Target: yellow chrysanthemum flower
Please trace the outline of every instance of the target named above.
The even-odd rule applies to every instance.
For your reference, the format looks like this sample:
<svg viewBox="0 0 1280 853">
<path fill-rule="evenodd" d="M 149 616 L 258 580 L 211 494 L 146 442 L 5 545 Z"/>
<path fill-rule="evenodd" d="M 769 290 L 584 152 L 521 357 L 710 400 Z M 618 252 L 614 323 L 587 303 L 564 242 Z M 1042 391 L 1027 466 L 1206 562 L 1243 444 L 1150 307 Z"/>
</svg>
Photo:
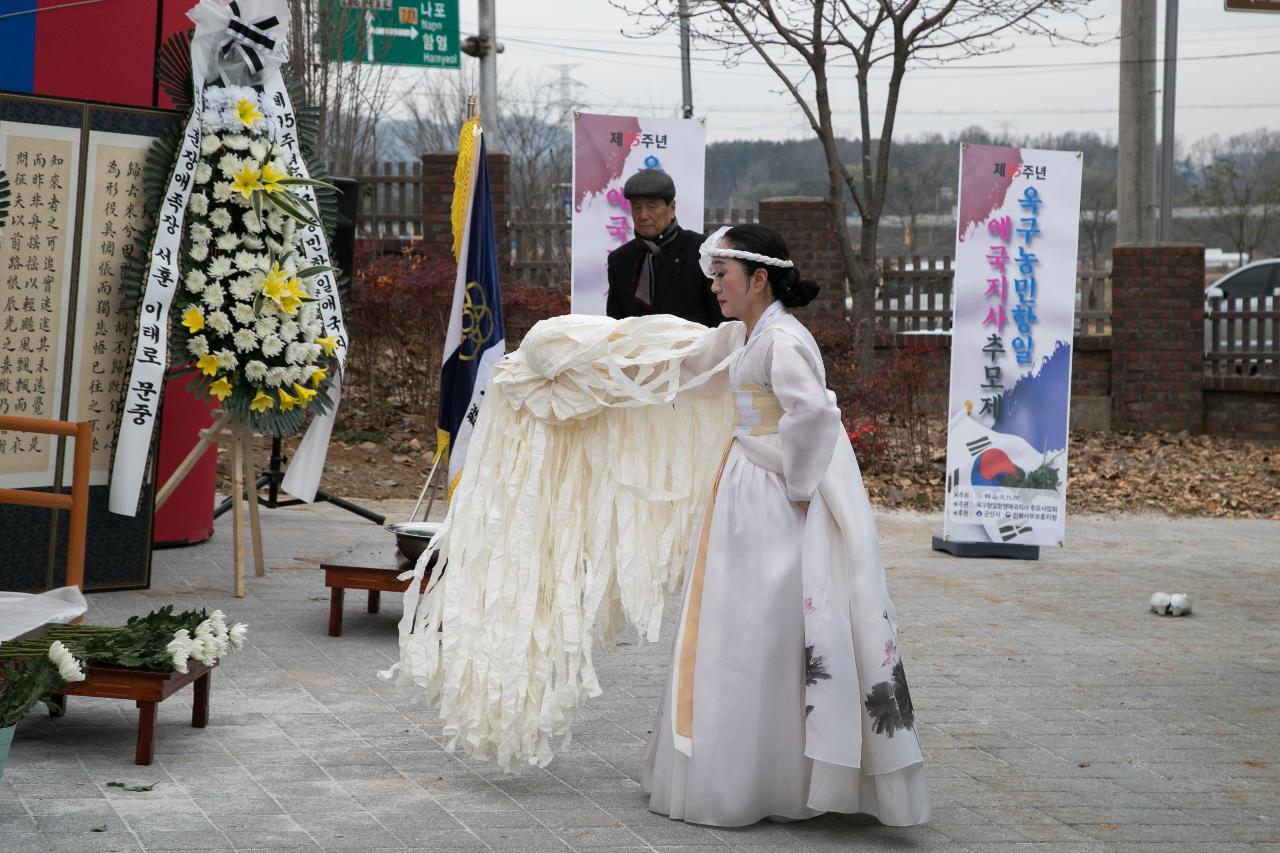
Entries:
<svg viewBox="0 0 1280 853">
<path fill-rule="evenodd" d="M 292 387 L 293 387 L 298 396 L 300 406 L 307 406 L 316 395 L 316 391 L 307 388 L 295 382 Z"/>
<path fill-rule="evenodd" d="M 242 124 L 247 128 L 251 128 L 255 122 L 259 121 L 265 118 L 264 114 L 259 111 L 256 103 L 247 99 L 242 98 L 238 102 L 236 106 L 237 115 Z"/>
<path fill-rule="evenodd" d="M 327 376 L 327 371 L 323 368 L 316 368 L 309 380 L 312 386 L 318 388 Z"/>
<path fill-rule="evenodd" d="M 217 379 L 210 387 L 210 394 L 215 397 L 220 401 L 222 401 L 231 394 L 232 387 L 227 378 L 224 376 Z"/>
<path fill-rule="evenodd" d="M 319 337 L 321 338 L 316 338 L 314 342 L 322 347 L 326 355 L 331 356 L 335 353 L 337 346 L 337 340 L 333 337 Z"/>
<path fill-rule="evenodd" d="M 200 357 L 196 363 L 197 368 L 206 376 L 213 376 L 218 372 L 219 364 L 218 358 L 212 354 L 205 354 Z"/>
<path fill-rule="evenodd" d="M 240 171 L 233 176 L 233 181 L 231 185 L 231 190 L 240 192 L 246 198 L 250 198 L 253 191 L 264 189 L 260 180 L 261 172 L 245 164 Z"/>
<path fill-rule="evenodd" d="M 259 390 L 254 398 L 250 403 L 249 407 L 252 412 L 260 413 L 274 407 L 274 401 L 272 397 Z"/>
<path fill-rule="evenodd" d="M 204 328 L 205 320 L 203 313 L 198 307 L 192 306 L 183 315 L 182 325 L 186 327 L 190 333 L 195 334 Z"/>
<path fill-rule="evenodd" d="M 298 406 L 298 400 L 292 396 L 282 388 L 278 392 L 280 400 L 280 411 L 287 412 Z"/>
<path fill-rule="evenodd" d="M 262 187 L 266 192 L 271 193 L 285 189 L 285 187 L 278 183 L 280 180 L 289 176 L 287 171 L 279 170 L 270 162 L 265 162 L 261 171 L 261 176 Z"/>
</svg>

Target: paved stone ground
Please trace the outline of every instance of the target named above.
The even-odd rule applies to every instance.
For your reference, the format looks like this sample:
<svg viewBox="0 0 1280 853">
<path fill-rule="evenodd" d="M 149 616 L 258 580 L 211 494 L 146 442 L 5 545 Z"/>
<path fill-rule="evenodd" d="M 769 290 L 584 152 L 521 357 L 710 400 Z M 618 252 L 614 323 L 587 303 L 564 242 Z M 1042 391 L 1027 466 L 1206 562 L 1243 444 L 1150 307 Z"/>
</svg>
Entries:
<svg viewBox="0 0 1280 853">
<path fill-rule="evenodd" d="M 366 615 L 362 594 L 348 595 L 345 636 L 326 636 L 327 595 L 316 567 L 322 558 L 382 531 L 332 507 L 266 511 L 268 574 L 240 601 L 230 596 L 229 523 L 201 547 L 156 552 L 152 590 L 92 596 L 91 622 L 113 622 L 163 604 L 216 607 L 251 625 L 251 648 L 228 659 L 215 674 L 211 726 L 189 729 L 190 690 L 162 705 L 155 765 L 133 766 L 134 712 L 121 701 L 72 699 L 69 716 L 55 721 L 35 711 L 22 722 L 0 788 L 0 851 L 385 850 L 946 850 L 951 851 L 1280 850 L 1280 569 L 1280 525 L 1273 522 L 1078 518 L 1070 523 L 1068 549 L 1046 550 L 1040 563 L 955 560 L 927 549 L 938 520 L 908 513 L 881 516 L 881 529 L 927 761 L 936 819 L 922 827 L 888 829 L 863 819 L 829 816 L 801 823 L 719 831 L 649 814 L 637 783 L 642 753 L 664 677 L 670 645 L 631 645 L 599 657 L 604 694 L 580 713 L 574 747 L 547 767 L 514 778 L 446 753 L 431 715 L 373 676 L 393 660 L 399 601 L 385 596 L 382 615 Z M 1162 618 L 1146 613 L 1146 600 L 1155 589 L 1189 592 L 1197 607 L 1191 618 Z M 155 785 L 143 793 L 108 786 L 111 782 Z M 398 502 L 383 506 L 394 518 L 407 510 Z"/>
</svg>

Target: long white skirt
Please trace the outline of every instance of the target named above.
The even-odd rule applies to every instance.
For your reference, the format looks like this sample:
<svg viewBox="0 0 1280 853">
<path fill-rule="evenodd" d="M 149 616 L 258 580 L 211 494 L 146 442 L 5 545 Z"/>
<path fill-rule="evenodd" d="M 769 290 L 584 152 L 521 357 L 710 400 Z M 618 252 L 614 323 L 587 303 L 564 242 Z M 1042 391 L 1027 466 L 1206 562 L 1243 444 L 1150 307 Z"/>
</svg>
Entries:
<svg viewBox="0 0 1280 853">
<path fill-rule="evenodd" d="M 708 544 L 694 672 L 692 757 L 674 749 L 670 711 L 674 664 L 647 750 L 641 781 L 653 811 L 698 824 L 718 826 L 746 826 L 767 817 L 806 819 L 827 810 L 870 813 L 891 824 L 918 823 L 929 813 L 921 764 L 881 776 L 865 776 L 856 769 L 815 762 L 805 756 L 805 645 L 801 565 L 804 512 L 788 498 L 781 477 L 749 461 L 740 443 L 734 442 L 719 483 Z M 848 708 L 850 726 L 859 725 L 862 708 Z M 696 545 L 690 549 L 690 561 L 696 558 Z"/>
</svg>

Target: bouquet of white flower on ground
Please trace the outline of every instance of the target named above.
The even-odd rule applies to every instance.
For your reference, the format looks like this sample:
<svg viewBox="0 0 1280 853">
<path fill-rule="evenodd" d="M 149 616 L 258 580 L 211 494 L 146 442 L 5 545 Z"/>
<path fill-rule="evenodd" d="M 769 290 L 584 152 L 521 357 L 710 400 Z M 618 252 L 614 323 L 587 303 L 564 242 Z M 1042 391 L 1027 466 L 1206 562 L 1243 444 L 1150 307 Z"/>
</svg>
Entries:
<svg viewBox="0 0 1280 853">
<path fill-rule="evenodd" d="M 47 656 L 64 681 L 83 680 L 83 673 L 77 678 L 68 677 L 82 672 L 72 667 L 101 665 L 164 672 L 188 673 L 191 660 L 212 666 L 230 652 L 239 650 L 246 644 L 248 629 L 244 623 L 229 623 L 222 611 L 191 610 L 175 614 L 171 605 L 142 616 L 131 617 L 124 626 L 54 625 L 38 640 L 20 640 L 0 645 L 0 672 L 14 663 L 27 663 L 43 655 L 51 640 L 55 641 Z"/>
<path fill-rule="evenodd" d="M 0 661 L 0 730 L 13 726 L 38 702 L 48 701 L 50 694 L 68 683 L 82 681 L 85 677 L 82 665 L 62 642 L 55 640 L 51 643 L 47 639 L 37 642 L 37 647 L 45 649 L 43 654 L 36 653 L 26 657 L 15 657 Z"/>
<path fill-rule="evenodd" d="M 325 409 L 329 404 L 326 380 L 336 365 L 337 338 L 327 336 L 312 279 L 330 268 L 304 265 L 301 225 L 319 224 L 319 214 L 293 187 L 330 185 L 291 174 L 283 151 L 272 134 L 273 104 L 251 87 L 213 85 L 205 88 L 200 123 L 200 159 L 194 170 L 192 192 L 187 205 L 180 288 L 175 297 L 175 314 L 180 324 L 174 356 L 187 356 L 200 374 L 196 392 L 215 397 L 251 429 L 280 436 L 298 430 L 308 409 Z"/>
</svg>

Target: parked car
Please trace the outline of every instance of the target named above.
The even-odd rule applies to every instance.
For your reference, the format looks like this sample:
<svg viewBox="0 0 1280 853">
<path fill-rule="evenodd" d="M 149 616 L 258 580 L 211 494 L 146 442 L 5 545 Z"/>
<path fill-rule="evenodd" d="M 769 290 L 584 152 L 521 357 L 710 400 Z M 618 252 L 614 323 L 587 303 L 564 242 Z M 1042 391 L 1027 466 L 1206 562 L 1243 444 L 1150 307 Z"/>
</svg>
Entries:
<svg viewBox="0 0 1280 853">
<path fill-rule="evenodd" d="M 1280 372 L 1280 341 L 1278 335 L 1280 320 L 1276 315 L 1280 308 L 1280 257 L 1252 262 L 1227 274 L 1205 290 L 1204 346 L 1206 353 L 1217 352 L 1241 353 L 1243 358 L 1231 360 L 1231 373 L 1246 375 Z M 1217 316 L 1221 312 L 1246 312 L 1260 316 L 1225 318 Z M 1258 359 L 1242 355 L 1255 352 L 1267 353 L 1269 357 Z M 1213 333 L 1215 324 L 1219 333 L 1215 348 Z"/>
</svg>

